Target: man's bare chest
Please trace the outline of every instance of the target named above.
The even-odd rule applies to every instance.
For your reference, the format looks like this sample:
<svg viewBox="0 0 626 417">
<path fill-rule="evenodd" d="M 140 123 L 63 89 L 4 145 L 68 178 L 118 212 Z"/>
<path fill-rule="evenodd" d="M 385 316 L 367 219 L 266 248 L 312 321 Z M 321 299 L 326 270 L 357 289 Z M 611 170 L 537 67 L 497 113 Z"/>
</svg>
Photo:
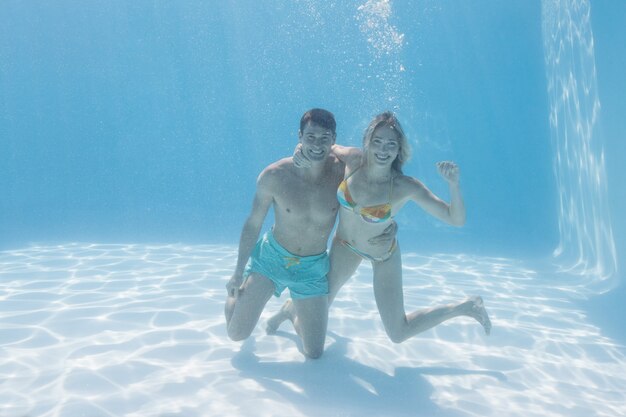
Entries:
<svg viewBox="0 0 626 417">
<path fill-rule="evenodd" d="M 338 185 L 331 181 L 320 184 L 309 184 L 294 181 L 278 194 L 275 200 L 277 206 L 291 213 L 315 217 L 316 214 L 325 216 L 337 210 L 338 204 L 336 196 L 336 192 Z"/>
</svg>

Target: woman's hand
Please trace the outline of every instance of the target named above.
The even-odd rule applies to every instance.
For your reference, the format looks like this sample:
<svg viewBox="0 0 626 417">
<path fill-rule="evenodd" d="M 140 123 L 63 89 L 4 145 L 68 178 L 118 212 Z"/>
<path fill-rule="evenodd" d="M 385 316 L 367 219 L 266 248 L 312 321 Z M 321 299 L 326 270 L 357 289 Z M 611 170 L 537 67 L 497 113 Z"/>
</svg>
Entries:
<svg viewBox="0 0 626 417">
<path fill-rule="evenodd" d="M 300 142 L 296 147 L 294 151 L 293 157 L 293 161 L 294 165 L 298 168 L 309 168 L 311 167 L 311 163 L 304 155 L 302 151 L 302 145 Z"/>
<path fill-rule="evenodd" d="M 392 221 L 390 225 L 384 230 L 382 234 L 373 237 L 368 240 L 368 243 L 374 246 L 379 246 L 389 245 L 396 237 L 397 231 L 398 229 L 396 221 Z"/>
<path fill-rule="evenodd" d="M 458 184 L 460 179 L 460 173 L 459 168 L 455 162 L 449 161 L 441 161 L 436 164 L 439 173 L 448 183 L 453 184 Z"/>
</svg>

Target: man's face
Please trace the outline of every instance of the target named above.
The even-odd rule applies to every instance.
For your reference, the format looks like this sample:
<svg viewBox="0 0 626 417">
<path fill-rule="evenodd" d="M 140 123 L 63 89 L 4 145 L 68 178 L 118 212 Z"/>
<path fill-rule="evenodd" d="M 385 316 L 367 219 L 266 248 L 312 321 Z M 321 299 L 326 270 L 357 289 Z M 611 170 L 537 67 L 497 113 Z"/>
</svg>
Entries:
<svg viewBox="0 0 626 417">
<path fill-rule="evenodd" d="M 331 131 L 316 124 L 312 124 L 309 121 L 299 135 L 299 139 L 302 146 L 302 154 L 308 159 L 313 162 L 323 161 L 329 155 L 331 148 L 335 141 L 335 136 Z"/>
</svg>

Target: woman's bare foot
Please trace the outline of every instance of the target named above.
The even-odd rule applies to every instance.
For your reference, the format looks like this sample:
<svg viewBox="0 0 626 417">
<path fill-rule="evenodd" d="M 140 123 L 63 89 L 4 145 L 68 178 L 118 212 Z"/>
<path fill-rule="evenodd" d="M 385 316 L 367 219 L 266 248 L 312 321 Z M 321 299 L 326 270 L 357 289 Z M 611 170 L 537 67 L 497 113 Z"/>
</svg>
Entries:
<svg viewBox="0 0 626 417">
<path fill-rule="evenodd" d="M 471 297 L 469 300 L 471 303 L 471 307 L 469 313 L 469 315 L 478 321 L 483 327 L 486 334 L 489 335 L 491 330 L 492 325 L 482 299 L 479 295 L 475 297 Z"/>
<path fill-rule="evenodd" d="M 278 313 L 274 315 L 267 321 L 266 328 L 266 334 L 273 334 L 277 331 L 279 327 L 285 320 L 290 320 L 293 324 L 294 316 L 294 307 L 292 302 L 289 298 L 283 305 Z"/>
</svg>

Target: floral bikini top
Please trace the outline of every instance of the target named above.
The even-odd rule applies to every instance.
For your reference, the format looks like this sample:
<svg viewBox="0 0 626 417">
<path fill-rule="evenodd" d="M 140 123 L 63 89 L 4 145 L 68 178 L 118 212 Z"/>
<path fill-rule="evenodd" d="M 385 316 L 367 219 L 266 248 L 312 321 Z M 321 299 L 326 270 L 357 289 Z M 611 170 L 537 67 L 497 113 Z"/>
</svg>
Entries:
<svg viewBox="0 0 626 417">
<path fill-rule="evenodd" d="M 360 206 L 353 200 L 349 190 L 347 181 L 350 176 L 354 174 L 356 170 L 340 183 L 337 192 L 337 198 L 341 206 L 361 216 L 363 220 L 369 223 L 382 223 L 392 218 L 391 217 L 392 206 L 390 202 L 373 206 L 363 207 Z M 393 178 L 392 176 L 388 200 L 391 201 L 391 197 L 393 189 Z"/>
</svg>

